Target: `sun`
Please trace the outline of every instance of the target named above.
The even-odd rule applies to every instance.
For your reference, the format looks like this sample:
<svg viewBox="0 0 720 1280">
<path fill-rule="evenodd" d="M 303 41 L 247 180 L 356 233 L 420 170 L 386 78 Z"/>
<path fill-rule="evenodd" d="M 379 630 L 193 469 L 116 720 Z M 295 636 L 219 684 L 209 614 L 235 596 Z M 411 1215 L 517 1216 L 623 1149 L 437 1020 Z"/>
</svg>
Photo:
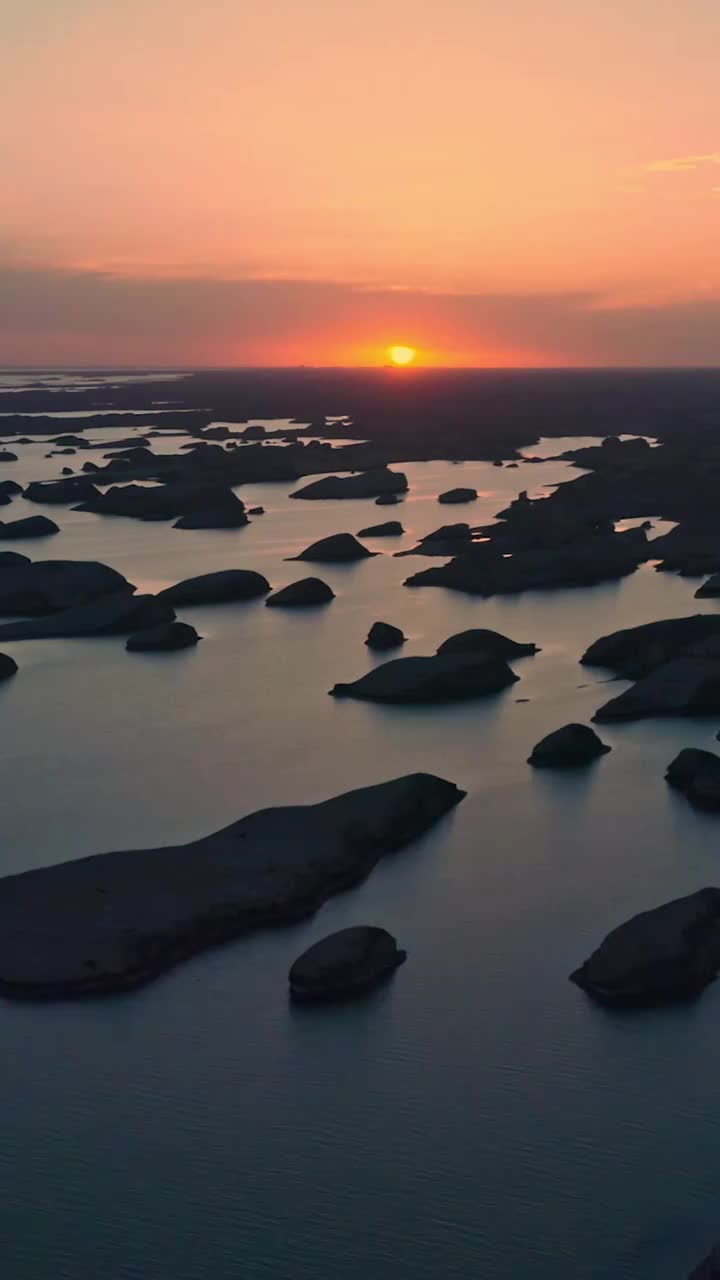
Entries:
<svg viewBox="0 0 720 1280">
<path fill-rule="evenodd" d="M 411 364 L 415 359 L 417 354 L 416 349 L 409 346 L 397 345 L 389 348 L 388 353 L 393 364 L 400 366 L 405 366 Z"/>
</svg>

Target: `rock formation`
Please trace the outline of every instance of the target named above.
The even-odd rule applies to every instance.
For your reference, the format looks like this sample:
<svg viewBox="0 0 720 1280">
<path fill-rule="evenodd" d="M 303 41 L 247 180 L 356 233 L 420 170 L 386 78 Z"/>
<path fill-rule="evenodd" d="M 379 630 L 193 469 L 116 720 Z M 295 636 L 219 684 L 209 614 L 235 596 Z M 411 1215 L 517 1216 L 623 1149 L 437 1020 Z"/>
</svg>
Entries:
<svg viewBox="0 0 720 1280">
<path fill-rule="evenodd" d="M 380 927 L 354 926 L 331 934 L 308 948 L 293 964 L 289 973 L 290 995 L 296 1000 L 306 1002 L 348 998 L 362 993 L 384 981 L 406 958 L 406 952 L 399 950 L 393 936 Z"/>
<path fill-rule="evenodd" d="M 300 607 L 321 605 L 329 602 L 335 598 L 334 591 L 323 581 L 315 577 L 308 577 L 288 585 L 268 597 L 265 602 L 266 606 L 275 607 Z"/>
<path fill-rule="evenodd" d="M 265 595 L 271 590 L 270 585 L 263 575 L 250 570 L 233 570 L 229 569 L 204 574 L 180 582 L 159 592 L 157 597 L 173 605 L 203 605 L 248 600 Z"/>
<path fill-rule="evenodd" d="M 289 559 L 323 562 L 350 562 L 368 558 L 376 554 L 365 547 L 350 533 L 340 533 L 319 540 L 298 555 Z"/>
<path fill-rule="evenodd" d="M 584 964 L 571 975 L 571 980 L 601 1003 L 613 1006 L 647 1006 L 694 998 L 715 978 L 720 968 L 720 888 L 706 888 L 635 916 L 612 931 Z"/>
<path fill-rule="evenodd" d="M 354 682 L 336 684 L 331 691 L 332 696 L 391 703 L 434 703 L 469 699 L 497 692 L 519 679 L 507 665 L 499 660 L 476 654 L 454 654 L 441 656 L 397 658 L 374 668 Z"/>
<path fill-rule="evenodd" d="M 611 750 L 609 746 L 603 743 L 589 726 L 573 723 L 550 733 L 536 744 L 527 762 L 537 767 L 577 767 L 585 765 Z"/>
<path fill-rule="evenodd" d="M 416 774 L 341 795 L 319 804 L 260 810 L 216 833 L 185 845 L 121 852 L 85 857 L 7 877 L 0 881 L 0 992 L 16 998 L 51 998 L 106 993 L 140 985 L 199 950 L 231 940 L 247 930 L 293 922 L 314 912 L 326 898 L 364 879 L 383 855 L 400 848 L 425 832 L 464 797 L 456 786 L 432 775 Z"/>
<path fill-rule="evenodd" d="M 365 642 L 369 648 L 382 651 L 398 647 L 405 642 L 405 637 L 401 629 L 392 625 L 380 621 L 373 623 Z"/>
</svg>

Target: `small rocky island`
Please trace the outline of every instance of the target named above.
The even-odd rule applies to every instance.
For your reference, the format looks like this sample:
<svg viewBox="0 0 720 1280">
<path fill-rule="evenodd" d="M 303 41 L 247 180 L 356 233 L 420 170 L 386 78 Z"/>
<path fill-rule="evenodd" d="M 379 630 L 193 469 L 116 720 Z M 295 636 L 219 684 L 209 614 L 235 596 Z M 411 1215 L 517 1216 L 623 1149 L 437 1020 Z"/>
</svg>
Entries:
<svg viewBox="0 0 720 1280">
<path fill-rule="evenodd" d="M 598 949 L 570 976 L 572 981 L 600 1003 L 611 1006 L 644 1007 L 695 998 L 715 979 L 720 969 L 720 888 L 704 889 L 635 916 L 609 933 Z"/>
<path fill-rule="evenodd" d="M 332 934 L 309 947 L 293 964 L 289 973 L 290 994 L 295 1001 L 316 1002 L 350 998 L 364 993 L 386 979 L 406 958 L 406 952 L 399 949 L 393 936 L 380 927 L 353 926 Z"/>
</svg>

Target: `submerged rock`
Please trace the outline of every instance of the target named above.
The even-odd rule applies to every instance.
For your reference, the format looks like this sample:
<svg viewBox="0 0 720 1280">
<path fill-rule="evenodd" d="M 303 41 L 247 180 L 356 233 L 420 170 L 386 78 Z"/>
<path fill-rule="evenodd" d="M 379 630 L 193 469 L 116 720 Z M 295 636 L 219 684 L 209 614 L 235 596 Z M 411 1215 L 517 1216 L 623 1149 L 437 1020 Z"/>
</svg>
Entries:
<svg viewBox="0 0 720 1280">
<path fill-rule="evenodd" d="M 535 644 L 516 642 L 505 636 L 492 630 L 479 628 L 466 630 L 450 637 L 440 645 L 437 654 L 483 652 L 504 661 L 535 654 L 540 651 Z"/>
<path fill-rule="evenodd" d="M 8 655 L 0 653 L 0 680 L 4 680 L 17 673 L 18 669 L 17 663 Z"/>
<path fill-rule="evenodd" d="M 270 591 L 270 584 L 264 576 L 254 571 L 228 569 L 200 575 L 180 582 L 158 593 L 158 598 L 165 600 L 174 605 L 200 605 L 248 600 L 265 595 Z"/>
<path fill-rule="evenodd" d="M 61 532 L 59 526 L 53 521 L 43 516 L 33 516 L 8 522 L 0 522 L 0 540 L 19 540 L 28 538 L 45 537 Z"/>
<path fill-rule="evenodd" d="M 197 951 L 233 939 L 247 930 L 297 921 L 315 911 L 327 897 L 364 879 L 383 855 L 400 848 L 424 833 L 464 797 L 455 785 L 428 774 L 416 774 L 344 794 L 316 805 L 284 807 L 256 812 L 212 835 L 184 845 L 95 855 L 3 878 L 0 882 L 0 992 L 16 998 L 56 998 L 112 992 L 141 985 Z"/>
<path fill-rule="evenodd" d="M 690 803 L 700 808 L 711 810 L 720 810 L 720 757 L 711 752 L 693 748 L 684 748 L 668 767 L 665 777 L 668 783 L 685 794 Z"/>
<path fill-rule="evenodd" d="M 398 949 L 395 938 L 381 927 L 355 926 L 331 934 L 308 948 L 293 964 L 289 973 L 290 994 L 296 1001 L 320 1001 L 345 998 L 363 993 L 378 984 L 406 960 L 406 952 Z"/>
<path fill-rule="evenodd" d="M 601 755 L 608 752 L 612 749 L 602 742 L 594 731 L 589 726 L 573 723 L 550 733 L 535 746 L 528 760 L 531 765 L 542 767 L 578 767 L 589 763 Z"/>
<path fill-rule="evenodd" d="M 705 888 L 686 897 L 680 898 L 635 916 L 612 931 L 584 964 L 571 975 L 571 980 L 599 1002 L 612 1006 L 647 1006 L 694 998 L 715 978 L 720 968 L 720 888 Z"/>
<path fill-rule="evenodd" d="M 429 657 L 411 657 L 394 659 L 373 669 L 354 682 L 336 684 L 331 691 L 332 696 L 345 696 L 362 700 L 403 704 L 442 702 L 468 699 L 496 692 L 515 682 L 518 678 L 506 664 L 485 655 L 471 654 L 459 654 Z"/>
<path fill-rule="evenodd" d="M 395 626 L 379 621 L 372 625 L 365 642 L 368 647 L 375 650 L 386 650 L 397 647 L 405 643 L 406 638 L 401 629 Z"/>
<path fill-rule="evenodd" d="M 350 533 L 341 533 L 321 539 L 310 546 L 297 556 L 289 559 L 325 562 L 350 562 L 368 558 L 376 554 L 365 547 Z"/>
<path fill-rule="evenodd" d="M 408 487 L 407 477 L 403 473 L 394 472 L 387 468 L 379 468 L 347 476 L 326 476 L 289 495 L 293 499 L 367 498 L 404 493 Z"/>
<path fill-rule="evenodd" d="M 265 602 L 266 606 L 297 607 L 312 606 L 326 604 L 335 598 L 335 594 L 326 583 L 316 577 L 308 577 L 288 585 L 267 598 Z"/>
<path fill-rule="evenodd" d="M 157 626 L 151 626 L 130 635 L 126 643 L 126 650 L 133 652 L 145 652 L 176 651 L 194 646 L 199 642 L 200 637 L 194 627 L 189 624 L 178 621 L 171 621 Z"/>
<path fill-rule="evenodd" d="M 459 487 L 446 491 L 438 496 L 438 502 L 441 504 L 457 504 L 475 501 L 478 497 L 477 491 L 473 488 L 465 488 Z"/>
<path fill-rule="evenodd" d="M 403 535 L 404 531 L 402 524 L 398 521 L 389 521 L 382 524 L 368 527 L 359 531 L 357 537 L 386 537 L 399 536 Z"/>
<path fill-rule="evenodd" d="M 45 616 L 0 624 L 0 640 L 50 639 L 120 634 L 124 634 L 174 620 L 174 611 L 169 604 L 152 595 L 135 595 L 127 591 L 113 593 Z"/>
</svg>

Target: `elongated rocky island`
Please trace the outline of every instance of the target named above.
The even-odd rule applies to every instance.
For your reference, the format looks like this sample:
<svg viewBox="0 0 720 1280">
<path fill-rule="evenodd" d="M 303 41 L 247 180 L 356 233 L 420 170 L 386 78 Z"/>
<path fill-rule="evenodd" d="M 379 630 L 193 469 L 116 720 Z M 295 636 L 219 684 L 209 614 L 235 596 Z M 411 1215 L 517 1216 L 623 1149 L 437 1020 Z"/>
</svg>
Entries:
<svg viewBox="0 0 720 1280">
<path fill-rule="evenodd" d="M 248 930 L 297 920 L 315 911 L 329 896 L 364 879 L 381 857 L 420 836 L 462 799 L 465 793 L 451 783 L 430 774 L 415 774 L 356 790 L 315 805 L 267 809 L 249 815 L 214 834 L 184 845 L 101 854 L 0 879 L 0 993 L 15 998 L 62 998 L 113 992 L 141 985 L 197 951 L 229 940 Z"/>
<path fill-rule="evenodd" d="M 569 978 L 600 1003 L 611 1006 L 642 1007 L 695 998 L 715 979 L 720 969 L 720 888 L 709 887 L 639 914 L 612 930 L 593 954 Z"/>
</svg>

